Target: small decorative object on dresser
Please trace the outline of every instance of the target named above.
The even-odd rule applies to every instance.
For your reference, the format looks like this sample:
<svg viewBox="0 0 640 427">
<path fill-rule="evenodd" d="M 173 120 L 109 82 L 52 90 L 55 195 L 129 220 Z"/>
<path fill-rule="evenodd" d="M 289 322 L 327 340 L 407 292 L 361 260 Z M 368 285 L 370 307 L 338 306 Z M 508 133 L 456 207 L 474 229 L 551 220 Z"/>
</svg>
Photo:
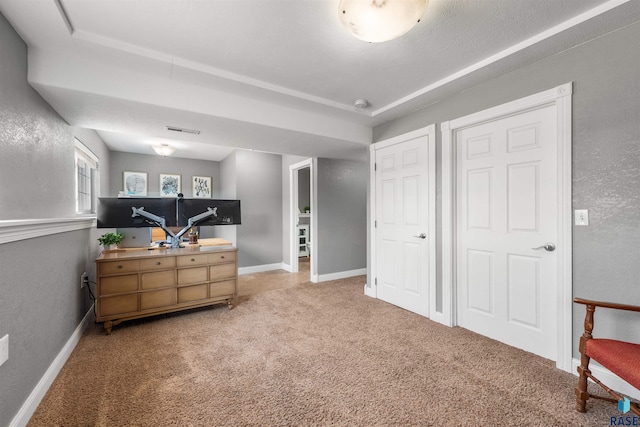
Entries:
<svg viewBox="0 0 640 427">
<path fill-rule="evenodd" d="M 100 244 L 103 245 L 105 250 L 112 250 L 116 248 L 122 241 L 125 236 L 122 234 L 109 232 L 104 234 L 97 239 Z"/>
<path fill-rule="evenodd" d="M 191 228 L 188 234 L 190 244 L 197 244 L 198 242 L 198 232 L 196 229 L 192 228 Z"/>
</svg>

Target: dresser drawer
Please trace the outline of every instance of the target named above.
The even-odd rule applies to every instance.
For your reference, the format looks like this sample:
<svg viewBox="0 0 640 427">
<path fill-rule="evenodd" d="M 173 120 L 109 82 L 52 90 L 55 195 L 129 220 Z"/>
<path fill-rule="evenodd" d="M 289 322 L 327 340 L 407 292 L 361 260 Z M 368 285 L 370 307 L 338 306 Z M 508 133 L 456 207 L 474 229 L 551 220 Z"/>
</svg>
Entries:
<svg viewBox="0 0 640 427">
<path fill-rule="evenodd" d="M 159 258 L 146 259 L 140 260 L 140 270 L 155 270 L 162 269 L 175 268 L 176 264 L 176 260 L 175 257 L 157 257 Z"/>
<path fill-rule="evenodd" d="M 172 289 L 167 289 L 163 290 L 155 291 L 144 292 L 140 294 L 141 300 L 141 310 L 144 310 L 175 305 L 177 301 L 176 294 L 176 289 L 174 288 Z"/>
<path fill-rule="evenodd" d="M 117 261 L 103 262 L 99 263 L 99 275 L 106 275 L 122 273 L 133 272 L 137 272 L 139 269 L 139 260 L 127 260 L 125 261 Z"/>
<path fill-rule="evenodd" d="M 179 269 L 177 275 L 178 273 L 178 285 L 181 286 L 191 284 L 202 283 L 207 282 L 207 266 L 200 267 Z"/>
<path fill-rule="evenodd" d="M 236 294 L 236 280 L 229 280 L 227 281 L 217 282 L 209 284 L 209 298 L 213 298 L 221 296 L 228 296 Z"/>
<path fill-rule="evenodd" d="M 100 296 L 105 295 L 138 291 L 138 274 L 129 274 L 131 275 L 112 276 L 100 278 L 100 285 L 99 294 Z"/>
<path fill-rule="evenodd" d="M 165 287 L 176 286 L 175 270 L 169 270 L 165 271 L 153 272 L 141 273 L 141 289 L 145 290 Z"/>
<path fill-rule="evenodd" d="M 138 294 L 130 294 L 128 295 L 124 295 L 105 297 L 100 298 L 98 302 L 98 316 L 108 316 L 129 313 L 138 311 Z"/>
<path fill-rule="evenodd" d="M 185 267 L 195 265 L 206 265 L 208 262 L 208 254 L 196 254 L 192 255 L 181 256 L 177 257 L 177 267 Z"/>
<path fill-rule="evenodd" d="M 203 285 L 198 285 L 178 288 L 178 303 L 193 302 L 191 301 L 203 300 L 207 299 L 207 284 L 201 284 Z"/>
<path fill-rule="evenodd" d="M 209 280 L 212 281 L 235 278 L 237 273 L 236 268 L 236 263 L 231 263 L 229 264 L 222 264 L 209 267 L 210 271 Z"/>
<path fill-rule="evenodd" d="M 213 253 L 208 255 L 208 262 L 211 264 L 230 262 L 235 262 L 236 258 L 236 252 L 234 251 L 232 252 L 221 252 Z"/>
</svg>

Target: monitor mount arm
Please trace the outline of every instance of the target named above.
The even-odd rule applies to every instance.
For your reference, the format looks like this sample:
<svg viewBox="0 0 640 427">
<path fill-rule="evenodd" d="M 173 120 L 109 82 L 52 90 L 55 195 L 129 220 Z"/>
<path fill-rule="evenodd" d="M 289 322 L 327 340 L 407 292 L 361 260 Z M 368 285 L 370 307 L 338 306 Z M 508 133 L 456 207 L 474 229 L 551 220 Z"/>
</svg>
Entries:
<svg viewBox="0 0 640 427">
<path fill-rule="evenodd" d="M 170 238 L 170 248 L 179 248 L 181 238 L 190 228 L 195 226 L 203 220 L 211 216 L 217 216 L 217 207 L 213 208 L 207 208 L 207 211 L 192 217 L 188 219 L 188 225 L 181 230 L 175 235 L 166 225 L 165 218 L 153 214 L 145 211 L 143 207 L 138 208 L 132 207 L 133 212 L 132 217 L 141 216 L 145 218 L 150 222 L 161 227 Z"/>
</svg>

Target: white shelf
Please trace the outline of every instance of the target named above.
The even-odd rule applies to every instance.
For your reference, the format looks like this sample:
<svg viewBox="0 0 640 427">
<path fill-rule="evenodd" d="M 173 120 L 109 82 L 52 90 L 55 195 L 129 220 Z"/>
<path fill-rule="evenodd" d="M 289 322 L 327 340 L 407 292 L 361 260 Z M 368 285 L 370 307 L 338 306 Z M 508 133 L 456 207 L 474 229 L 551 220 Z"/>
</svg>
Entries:
<svg viewBox="0 0 640 427">
<path fill-rule="evenodd" d="M 309 239 L 309 225 L 298 225 L 297 241 L 298 251 L 298 256 L 300 257 L 305 256 L 309 257 L 309 249 L 308 245 Z"/>
<path fill-rule="evenodd" d="M 304 218 L 306 218 L 310 217 L 310 213 L 300 213 L 299 212 L 298 217 Z"/>
</svg>

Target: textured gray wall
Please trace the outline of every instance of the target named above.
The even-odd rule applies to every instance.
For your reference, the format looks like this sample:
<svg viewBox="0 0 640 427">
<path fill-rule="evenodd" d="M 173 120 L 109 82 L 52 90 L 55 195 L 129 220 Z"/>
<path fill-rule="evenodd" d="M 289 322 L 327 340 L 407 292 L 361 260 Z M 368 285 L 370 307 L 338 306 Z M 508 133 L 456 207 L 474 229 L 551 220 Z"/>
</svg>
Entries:
<svg viewBox="0 0 640 427">
<path fill-rule="evenodd" d="M 222 199 L 237 200 L 236 177 L 236 152 L 234 151 L 220 162 L 220 198 Z M 231 244 L 237 246 L 237 225 L 229 225 L 227 226 L 217 226 L 207 227 L 202 237 L 216 237 L 223 238 L 233 243 Z M 241 202 L 241 216 L 243 206 Z"/>
<path fill-rule="evenodd" d="M 9 360 L 0 367 L 0 425 L 4 426 L 10 423 L 87 312 L 90 306 L 87 293 L 79 287 L 80 274 L 84 271 L 92 272 L 93 262 L 97 253 L 96 230 L 86 230 L 58 234 L 0 245 L 0 337 L 9 334 Z M 27 47 L 0 13 L 0 183 L 0 220 L 74 217 L 75 210 L 74 134 L 85 138 L 100 154 L 105 152 L 94 132 L 70 128 L 27 83 Z"/>
<path fill-rule="evenodd" d="M 640 56 L 637 42 L 640 38 L 640 22 L 515 71 L 485 82 L 399 119 L 374 128 L 374 141 L 379 141 L 433 123 L 439 123 L 542 91 L 570 81 L 574 81 L 573 110 L 573 209 L 589 209 L 591 224 L 587 227 L 574 227 L 573 246 L 573 294 L 580 297 L 640 304 L 640 171 Z M 601 311 L 598 315 L 602 320 L 597 325 L 600 332 L 612 332 L 621 338 L 640 337 L 640 329 L 627 327 L 632 320 L 628 315 L 617 315 Z M 582 329 L 583 307 L 574 307 L 574 356 L 577 356 L 577 341 Z M 441 230 L 440 182 L 438 182 L 438 230 Z M 440 135 L 438 131 L 438 180 L 440 180 Z M 441 271 L 438 271 L 438 286 L 441 287 Z M 438 232 L 438 248 L 442 236 Z M 442 259 L 438 253 L 438 266 Z"/>
<path fill-rule="evenodd" d="M 123 190 L 123 171 L 131 171 L 148 172 L 148 197 L 160 197 L 159 174 L 181 174 L 182 193 L 188 198 L 192 197 L 192 176 L 212 176 L 212 198 L 220 198 L 220 163 L 213 161 L 187 159 L 175 157 L 163 157 L 156 155 L 149 155 L 118 152 L 111 152 L 110 170 L 109 172 L 111 179 L 109 194 L 103 196 L 116 197 L 118 192 Z"/>
<path fill-rule="evenodd" d="M 238 150 L 236 154 L 236 184 L 237 198 L 241 201 L 242 217 L 242 224 L 237 227 L 237 245 L 239 253 L 238 266 L 242 267 L 271 264 L 282 262 L 283 231 L 282 222 L 282 159 L 280 155 L 269 154 Z"/>
<path fill-rule="evenodd" d="M 317 250 L 317 273 L 321 275 L 366 268 L 367 238 L 367 197 L 368 165 L 364 162 L 319 158 L 317 162 L 317 201 L 318 234 L 316 238 Z"/>
<path fill-rule="evenodd" d="M 66 172 L 74 169 L 74 148 L 72 130 L 58 115 L 26 82 L 27 66 L 26 46 L 4 17 L 0 15 L 0 143 L 2 149 L 0 175 L 1 180 L 0 191 L 0 220 L 52 217 L 71 217 L 75 215 L 75 176 Z M 46 212 L 42 211 L 46 206 Z"/>
</svg>

